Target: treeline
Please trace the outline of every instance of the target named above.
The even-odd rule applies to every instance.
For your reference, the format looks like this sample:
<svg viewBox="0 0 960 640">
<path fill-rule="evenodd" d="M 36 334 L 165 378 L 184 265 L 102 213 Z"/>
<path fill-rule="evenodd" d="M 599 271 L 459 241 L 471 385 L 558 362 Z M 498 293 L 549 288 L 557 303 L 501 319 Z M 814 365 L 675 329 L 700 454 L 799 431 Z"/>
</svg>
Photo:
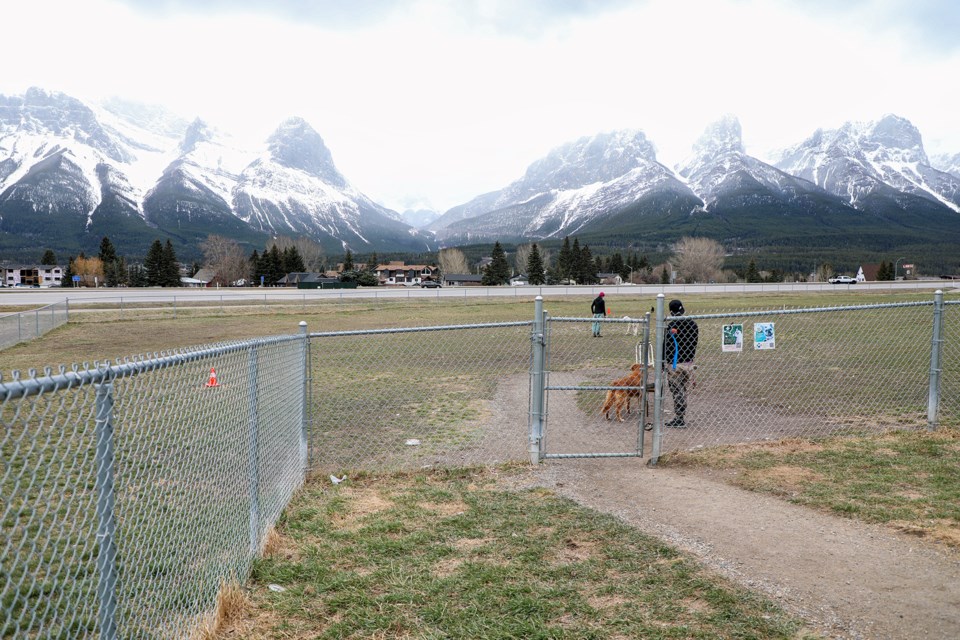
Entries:
<svg viewBox="0 0 960 640">
<path fill-rule="evenodd" d="M 69 257 L 62 278 L 62 287 L 83 286 L 177 287 L 181 286 L 181 268 L 173 246 L 169 238 L 165 244 L 156 239 L 150 247 L 142 265 L 127 265 L 126 259 L 118 254 L 109 237 L 105 236 L 101 240 L 98 255 L 94 257 L 88 257 L 82 252 L 76 257 Z M 56 264 L 56 258 L 52 251 L 47 250 L 41 260 L 41 264 Z M 78 282 L 73 282 L 76 275 Z"/>
</svg>

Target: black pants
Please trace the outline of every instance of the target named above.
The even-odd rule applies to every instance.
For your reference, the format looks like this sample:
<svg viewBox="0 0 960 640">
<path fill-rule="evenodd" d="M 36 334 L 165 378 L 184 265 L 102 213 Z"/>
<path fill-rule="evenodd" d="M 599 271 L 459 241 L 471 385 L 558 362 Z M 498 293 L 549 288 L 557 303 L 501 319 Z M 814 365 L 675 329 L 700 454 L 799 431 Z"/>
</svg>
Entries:
<svg viewBox="0 0 960 640">
<path fill-rule="evenodd" d="M 673 396 L 674 404 L 674 411 L 677 419 L 683 419 L 687 408 L 687 388 L 690 378 L 690 374 L 688 370 L 679 366 L 677 369 L 667 368 L 667 380 L 669 388 Z"/>
</svg>

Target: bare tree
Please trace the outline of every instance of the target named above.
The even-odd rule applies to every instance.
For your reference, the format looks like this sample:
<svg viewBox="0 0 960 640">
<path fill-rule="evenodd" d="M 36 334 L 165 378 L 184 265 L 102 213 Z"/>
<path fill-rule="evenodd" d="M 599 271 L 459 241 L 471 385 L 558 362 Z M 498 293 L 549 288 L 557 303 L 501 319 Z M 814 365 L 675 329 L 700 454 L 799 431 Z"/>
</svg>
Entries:
<svg viewBox="0 0 960 640">
<path fill-rule="evenodd" d="M 514 262 L 515 268 L 515 272 L 521 274 L 525 274 L 527 269 L 527 263 L 529 259 L 529 256 L 532 250 L 532 244 L 526 244 L 522 245 L 518 245 L 516 249 Z"/>
<path fill-rule="evenodd" d="M 80 277 L 81 286 L 90 287 L 101 286 L 105 284 L 103 264 L 99 258 L 93 258 L 79 257 L 74 259 L 71 265 L 72 274 Z"/>
<path fill-rule="evenodd" d="M 452 274 L 470 274 L 469 265 L 465 255 L 461 250 L 453 248 L 447 248 L 440 250 L 438 259 L 441 271 L 446 276 Z"/>
<path fill-rule="evenodd" d="M 325 255 L 322 246 L 314 240 L 301 236 L 296 238 L 280 237 L 275 238 L 268 242 L 266 248 L 268 250 L 275 244 L 280 252 L 291 246 L 295 247 L 302 258 L 307 272 L 320 272 L 325 262 Z"/>
<path fill-rule="evenodd" d="M 703 237 L 682 237 L 674 247 L 674 267 L 687 283 L 717 281 L 724 259 L 724 250 L 721 244 L 714 240 Z"/>
<path fill-rule="evenodd" d="M 222 236 L 214 235 L 209 235 L 205 241 L 201 243 L 200 247 L 204 255 L 204 266 L 214 271 L 216 275 L 214 281 L 224 286 L 228 286 L 233 283 L 248 276 L 249 266 L 247 259 L 236 241 Z"/>
</svg>

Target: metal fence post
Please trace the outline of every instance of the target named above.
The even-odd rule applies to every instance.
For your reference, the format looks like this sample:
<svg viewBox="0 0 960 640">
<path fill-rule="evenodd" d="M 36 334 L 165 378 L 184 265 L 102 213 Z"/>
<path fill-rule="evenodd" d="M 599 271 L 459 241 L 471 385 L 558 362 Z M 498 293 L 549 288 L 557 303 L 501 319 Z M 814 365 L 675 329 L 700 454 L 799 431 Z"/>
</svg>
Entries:
<svg viewBox="0 0 960 640">
<path fill-rule="evenodd" d="M 98 520 L 97 537 L 99 548 L 97 559 L 98 585 L 97 591 L 99 607 L 99 640 L 113 640 L 117 637 L 116 618 L 116 580 L 117 580 L 114 507 L 114 463 L 113 410 L 114 402 L 112 381 L 96 385 L 96 412 L 95 427 L 96 449 L 95 459 L 97 498 L 97 516 Z"/>
<path fill-rule="evenodd" d="M 943 340 L 942 335 L 942 330 L 944 303 L 942 290 L 935 291 L 934 309 L 933 330 L 930 361 L 927 424 L 928 430 L 935 430 L 938 425 L 938 415 L 940 396 L 941 357 Z"/>
<path fill-rule="evenodd" d="M 665 324 L 664 317 L 664 293 L 659 293 L 656 299 L 656 328 L 654 362 L 654 406 L 652 451 L 648 464 L 655 465 L 660 457 L 661 450 L 662 430 L 663 358 L 663 348 Z"/>
<path fill-rule="evenodd" d="M 542 296 L 536 296 L 535 301 L 535 317 L 531 333 L 532 354 L 531 359 L 531 400 L 529 432 L 529 454 L 531 464 L 538 464 L 542 459 L 543 422 L 545 386 L 545 332 Z"/>
<path fill-rule="evenodd" d="M 250 500 L 249 528 L 250 546 L 251 555 L 256 555 L 259 550 L 259 469 L 258 459 L 259 455 L 258 426 L 257 349 L 252 345 L 249 349 L 248 364 L 248 403 L 249 409 L 248 442 L 248 488 Z"/>
<path fill-rule="evenodd" d="M 303 382 L 301 402 L 301 427 L 300 450 L 302 467 L 305 479 L 308 469 L 309 460 L 308 455 L 308 405 L 309 383 L 309 371 L 310 363 L 309 350 L 310 346 L 306 320 L 299 323 L 300 332 L 303 337 L 303 342 L 301 354 L 301 365 L 300 369 L 303 376 Z"/>
</svg>

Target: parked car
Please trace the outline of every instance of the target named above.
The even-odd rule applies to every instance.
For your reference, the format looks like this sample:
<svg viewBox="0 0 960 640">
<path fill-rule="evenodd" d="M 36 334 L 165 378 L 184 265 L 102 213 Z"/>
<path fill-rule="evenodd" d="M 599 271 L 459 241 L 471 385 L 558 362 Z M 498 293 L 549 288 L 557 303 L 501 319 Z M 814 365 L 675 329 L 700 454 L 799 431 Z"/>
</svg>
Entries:
<svg viewBox="0 0 960 640">
<path fill-rule="evenodd" d="M 828 280 L 829 283 L 834 284 L 854 284 L 857 282 L 856 278 L 849 276 L 843 275 L 839 275 L 833 277 Z"/>
<path fill-rule="evenodd" d="M 421 288 L 442 288 L 442 286 L 439 282 L 430 280 L 425 280 L 420 283 Z"/>
</svg>

